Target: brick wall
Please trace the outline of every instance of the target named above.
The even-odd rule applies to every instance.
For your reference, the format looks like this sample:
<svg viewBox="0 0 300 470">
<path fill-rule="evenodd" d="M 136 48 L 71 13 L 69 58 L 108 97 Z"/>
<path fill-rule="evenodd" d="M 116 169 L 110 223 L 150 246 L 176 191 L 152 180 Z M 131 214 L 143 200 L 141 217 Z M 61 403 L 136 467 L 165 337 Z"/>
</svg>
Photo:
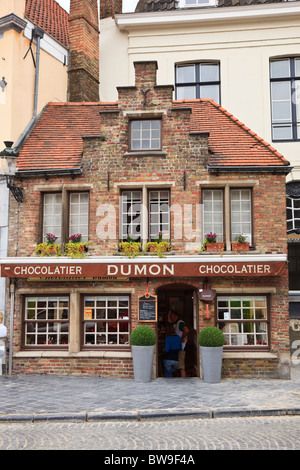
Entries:
<svg viewBox="0 0 300 470">
<path fill-rule="evenodd" d="M 109 17 L 113 17 L 115 13 L 122 13 L 122 7 L 123 1 L 121 0 L 101 0 L 100 3 L 100 19 L 108 18 Z"/>
<path fill-rule="evenodd" d="M 70 47 L 68 77 L 68 101 L 74 102 L 78 101 L 81 102 L 85 101 L 88 102 L 99 101 L 99 36 L 98 13 L 97 0 L 71 0 L 70 4 L 69 25 L 69 37 Z"/>
</svg>

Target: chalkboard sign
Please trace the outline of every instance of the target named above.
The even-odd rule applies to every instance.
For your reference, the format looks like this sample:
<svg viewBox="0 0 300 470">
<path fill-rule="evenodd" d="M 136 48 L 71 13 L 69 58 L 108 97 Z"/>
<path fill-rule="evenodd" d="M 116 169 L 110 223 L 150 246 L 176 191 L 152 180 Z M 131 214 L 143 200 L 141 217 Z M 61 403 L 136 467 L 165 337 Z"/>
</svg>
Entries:
<svg viewBox="0 0 300 470">
<path fill-rule="evenodd" d="M 140 296 L 139 299 L 139 321 L 150 322 L 155 322 L 157 319 L 157 296 L 146 295 L 144 296 Z"/>
</svg>

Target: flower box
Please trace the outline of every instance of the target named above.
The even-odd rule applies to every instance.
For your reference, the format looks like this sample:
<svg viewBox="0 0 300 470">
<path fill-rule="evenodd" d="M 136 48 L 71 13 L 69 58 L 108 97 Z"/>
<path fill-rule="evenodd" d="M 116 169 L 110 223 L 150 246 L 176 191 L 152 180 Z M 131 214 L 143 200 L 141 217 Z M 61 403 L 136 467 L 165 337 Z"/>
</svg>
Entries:
<svg viewBox="0 0 300 470">
<path fill-rule="evenodd" d="M 249 251 L 249 242 L 232 242 L 231 247 L 233 252 L 234 251 Z"/>
<path fill-rule="evenodd" d="M 222 242 L 216 242 L 212 243 L 206 242 L 206 251 L 216 251 L 221 252 L 219 251 L 224 251 L 224 243 Z"/>
<path fill-rule="evenodd" d="M 133 257 L 137 256 L 141 251 L 141 243 L 139 242 L 135 242 L 123 241 L 125 242 L 120 242 L 118 245 L 119 252 L 121 252 L 124 256 Z"/>
<path fill-rule="evenodd" d="M 60 256 L 61 254 L 60 245 L 58 244 L 49 244 L 45 242 L 46 243 L 41 243 L 35 247 L 35 253 L 39 255 L 40 256 Z"/>
<path fill-rule="evenodd" d="M 146 252 L 149 252 L 158 254 L 158 256 L 162 257 L 164 253 L 169 252 L 171 249 L 171 245 L 169 242 L 165 241 L 157 241 L 153 242 L 148 242 L 145 247 Z"/>
<path fill-rule="evenodd" d="M 76 243 L 70 242 L 65 244 L 65 255 L 70 257 L 73 258 L 80 258 L 85 257 L 85 254 L 88 250 L 88 242 L 86 242 Z"/>
</svg>

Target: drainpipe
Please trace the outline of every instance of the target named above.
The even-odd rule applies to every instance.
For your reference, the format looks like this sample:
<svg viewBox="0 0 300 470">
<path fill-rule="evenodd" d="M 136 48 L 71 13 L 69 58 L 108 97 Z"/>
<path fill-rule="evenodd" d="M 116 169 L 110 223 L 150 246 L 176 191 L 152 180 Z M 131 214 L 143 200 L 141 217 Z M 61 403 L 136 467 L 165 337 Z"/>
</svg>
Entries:
<svg viewBox="0 0 300 470">
<path fill-rule="evenodd" d="M 10 287 L 11 303 L 10 320 L 10 324 L 9 353 L 9 375 L 11 375 L 12 369 L 12 365 L 13 345 L 13 333 L 14 327 L 13 329 L 14 324 L 13 323 L 14 317 L 14 313 L 15 293 L 15 289 L 14 280 L 13 278 Z"/>
<path fill-rule="evenodd" d="M 20 145 L 27 133 L 31 128 L 37 116 L 38 93 L 39 79 L 40 56 L 40 40 L 44 37 L 44 32 L 40 27 L 35 27 L 32 31 L 32 40 L 36 37 L 36 51 L 35 72 L 35 76 L 34 99 L 34 103 L 33 116 L 31 120 L 28 125 L 15 144 L 14 148 L 16 148 Z"/>
</svg>

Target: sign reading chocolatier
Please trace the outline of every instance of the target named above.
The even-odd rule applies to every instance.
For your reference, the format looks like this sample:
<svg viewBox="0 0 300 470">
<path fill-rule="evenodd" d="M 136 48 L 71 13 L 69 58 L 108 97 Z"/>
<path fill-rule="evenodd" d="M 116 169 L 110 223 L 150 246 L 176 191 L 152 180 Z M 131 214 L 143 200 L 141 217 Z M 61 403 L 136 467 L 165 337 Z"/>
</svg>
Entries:
<svg viewBox="0 0 300 470">
<path fill-rule="evenodd" d="M 55 262 L 50 263 L 37 261 L 32 263 L 28 262 L 16 263 L 18 262 L 1 264 L 1 276 L 13 278 L 34 278 L 67 280 L 74 279 L 107 277 L 111 278 L 162 277 L 192 277 L 215 276 L 240 276 L 244 277 L 269 276 L 279 276 L 286 265 L 285 261 L 250 261 L 238 262 L 234 261 L 214 262 L 194 261 L 190 262 L 186 262 L 179 260 L 172 262 L 161 260 L 154 262 L 139 262 L 125 261 L 102 262 L 89 260 L 89 262 Z"/>
</svg>

